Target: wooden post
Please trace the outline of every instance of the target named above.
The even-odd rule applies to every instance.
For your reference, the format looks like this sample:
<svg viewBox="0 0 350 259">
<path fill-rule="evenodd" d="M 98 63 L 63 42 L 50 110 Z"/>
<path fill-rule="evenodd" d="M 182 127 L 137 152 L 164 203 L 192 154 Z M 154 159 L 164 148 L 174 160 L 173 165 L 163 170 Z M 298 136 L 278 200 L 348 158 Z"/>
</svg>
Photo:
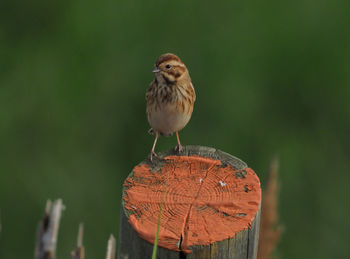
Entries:
<svg viewBox="0 0 350 259">
<path fill-rule="evenodd" d="M 259 179 L 252 169 L 239 159 L 219 150 L 212 148 L 197 146 L 186 146 L 183 151 L 179 154 L 172 150 L 160 154 L 160 159 L 154 159 L 153 163 L 146 159 L 134 168 L 127 178 L 124 183 L 120 220 L 120 229 L 118 259 L 151 258 L 158 222 L 160 208 L 162 207 L 159 235 L 157 258 L 186 258 L 190 259 L 205 258 L 216 258 L 255 259 L 257 255 L 260 215 L 261 188 Z"/>
</svg>

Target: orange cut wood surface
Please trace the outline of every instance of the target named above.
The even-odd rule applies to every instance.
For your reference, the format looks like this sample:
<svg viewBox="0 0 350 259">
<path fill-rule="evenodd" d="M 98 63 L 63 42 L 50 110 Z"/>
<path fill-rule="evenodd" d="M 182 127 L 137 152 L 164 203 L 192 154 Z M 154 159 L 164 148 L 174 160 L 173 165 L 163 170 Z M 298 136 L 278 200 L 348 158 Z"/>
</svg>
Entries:
<svg viewBox="0 0 350 259">
<path fill-rule="evenodd" d="M 124 205 L 129 214 L 129 222 L 137 233 L 145 240 L 154 243 L 161 203 L 162 209 L 161 222 L 159 236 L 159 245 L 172 250 L 190 253 L 192 246 L 207 245 L 233 237 L 237 233 L 250 226 L 258 210 L 261 198 L 261 191 L 259 179 L 252 169 L 237 170 L 230 165 L 222 165 L 221 161 L 197 156 L 165 156 L 166 163 L 157 171 L 152 171 L 147 164 L 138 165 L 133 170 L 133 175 L 125 180 Z"/>
</svg>

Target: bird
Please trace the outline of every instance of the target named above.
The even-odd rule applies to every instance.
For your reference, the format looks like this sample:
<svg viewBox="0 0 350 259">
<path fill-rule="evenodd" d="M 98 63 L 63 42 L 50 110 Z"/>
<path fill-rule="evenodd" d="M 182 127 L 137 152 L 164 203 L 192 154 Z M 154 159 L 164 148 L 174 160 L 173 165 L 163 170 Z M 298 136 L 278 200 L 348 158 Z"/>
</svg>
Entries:
<svg viewBox="0 0 350 259">
<path fill-rule="evenodd" d="M 150 84 L 146 92 L 146 113 L 148 121 L 151 127 L 148 133 L 155 135 L 154 142 L 149 157 L 150 161 L 152 162 L 153 156 L 158 157 L 155 151 L 156 144 L 159 136 L 171 136 L 175 131 L 177 139 L 177 144 L 175 148 L 176 152 L 181 152 L 183 148 L 180 141 L 179 135 L 179 131 L 185 127 L 191 118 L 196 98 L 196 94 L 187 68 L 180 58 L 174 54 L 170 53 L 167 53 L 162 55 L 158 58 L 152 71 L 154 74 L 154 79 Z"/>
</svg>

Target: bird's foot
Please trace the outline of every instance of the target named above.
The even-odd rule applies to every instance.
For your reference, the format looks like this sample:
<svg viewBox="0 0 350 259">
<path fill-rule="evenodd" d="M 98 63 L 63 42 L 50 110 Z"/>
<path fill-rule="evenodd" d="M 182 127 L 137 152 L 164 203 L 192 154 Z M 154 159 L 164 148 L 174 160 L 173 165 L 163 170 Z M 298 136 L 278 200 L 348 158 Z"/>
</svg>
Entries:
<svg viewBox="0 0 350 259">
<path fill-rule="evenodd" d="M 148 131 L 149 134 L 151 135 L 155 135 L 155 133 L 153 129 L 154 128 L 150 128 Z"/>
<path fill-rule="evenodd" d="M 149 158 L 152 163 L 153 161 L 153 157 L 159 158 L 159 156 L 152 150 L 149 155 Z"/>
<path fill-rule="evenodd" d="M 175 147 L 175 151 L 179 153 L 183 150 L 183 146 L 180 144 L 179 144 Z"/>
</svg>

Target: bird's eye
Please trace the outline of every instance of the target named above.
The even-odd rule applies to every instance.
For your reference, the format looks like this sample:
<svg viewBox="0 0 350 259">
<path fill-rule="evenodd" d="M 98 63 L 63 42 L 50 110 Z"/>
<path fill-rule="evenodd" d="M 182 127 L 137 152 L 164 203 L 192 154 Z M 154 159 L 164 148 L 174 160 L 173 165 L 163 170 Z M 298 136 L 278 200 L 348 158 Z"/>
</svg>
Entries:
<svg viewBox="0 0 350 259">
<path fill-rule="evenodd" d="M 171 67 L 170 63 L 169 65 L 168 63 L 165 67 L 167 68 L 165 69 L 170 69 Z"/>
</svg>

